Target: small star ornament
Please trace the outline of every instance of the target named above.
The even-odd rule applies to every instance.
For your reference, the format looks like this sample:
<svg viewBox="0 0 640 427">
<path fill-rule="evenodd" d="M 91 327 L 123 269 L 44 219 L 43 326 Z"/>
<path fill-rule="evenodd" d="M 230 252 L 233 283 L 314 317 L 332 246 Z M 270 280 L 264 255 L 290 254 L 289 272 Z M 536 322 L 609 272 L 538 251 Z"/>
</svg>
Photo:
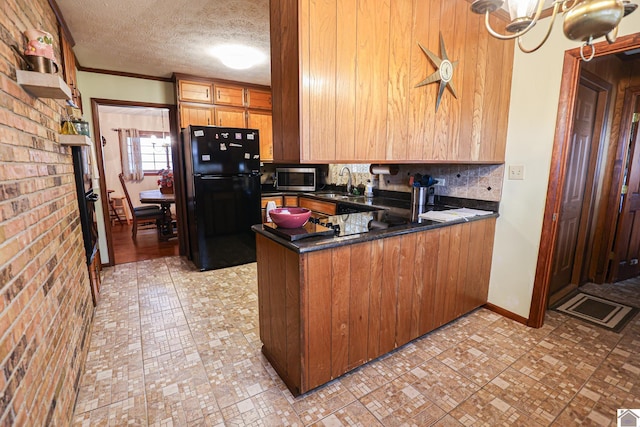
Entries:
<svg viewBox="0 0 640 427">
<path fill-rule="evenodd" d="M 442 58 L 435 55 L 435 54 L 418 43 L 422 50 L 437 69 L 437 70 L 415 86 L 416 87 L 424 86 L 436 82 L 440 82 L 436 106 L 436 111 L 438 110 L 445 87 L 448 87 L 453 96 L 457 98 L 457 94 L 452 81 L 453 75 L 459 61 L 451 62 L 447 55 L 442 35 L 440 32 L 440 47 Z"/>
</svg>

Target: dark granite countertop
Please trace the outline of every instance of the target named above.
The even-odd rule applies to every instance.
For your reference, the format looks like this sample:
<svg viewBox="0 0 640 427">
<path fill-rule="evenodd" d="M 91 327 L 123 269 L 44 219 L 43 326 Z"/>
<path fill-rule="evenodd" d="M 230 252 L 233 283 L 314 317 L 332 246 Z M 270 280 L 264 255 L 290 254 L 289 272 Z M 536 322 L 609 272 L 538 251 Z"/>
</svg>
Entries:
<svg viewBox="0 0 640 427">
<path fill-rule="evenodd" d="M 294 241 L 290 241 L 264 229 L 262 224 L 252 226 L 253 231 L 279 243 L 288 248 L 298 253 L 303 253 L 320 250 L 369 241 L 433 229 L 462 223 L 499 217 L 497 212 L 489 215 L 478 216 L 470 218 L 447 222 L 439 222 L 426 220 L 386 229 L 378 230 L 372 230 L 365 233 L 351 235 L 340 237 L 329 237 L 323 236 L 311 237 Z"/>
<path fill-rule="evenodd" d="M 309 237 L 294 241 L 290 241 L 264 229 L 263 225 L 259 224 L 252 227 L 253 231 L 273 240 L 298 253 L 302 253 L 332 248 L 350 244 L 358 243 L 449 226 L 466 222 L 498 217 L 498 203 L 446 197 L 440 197 L 436 210 L 463 207 L 493 211 L 493 214 L 446 222 L 441 222 L 419 219 L 411 223 L 411 202 L 409 198 L 387 197 L 397 195 L 390 192 L 381 194 L 370 199 L 360 196 L 339 197 L 327 196 L 327 192 L 310 193 L 282 192 L 262 193 L 266 196 L 282 194 L 304 196 L 326 201 L 350 205 L 356 208 L 371 209 L 383 209 L 394 215 L 407 218 L 407 223 L 384 229 L 370 230 L 366 232 L 340 236 L 325 236 Z"/>
</svg>

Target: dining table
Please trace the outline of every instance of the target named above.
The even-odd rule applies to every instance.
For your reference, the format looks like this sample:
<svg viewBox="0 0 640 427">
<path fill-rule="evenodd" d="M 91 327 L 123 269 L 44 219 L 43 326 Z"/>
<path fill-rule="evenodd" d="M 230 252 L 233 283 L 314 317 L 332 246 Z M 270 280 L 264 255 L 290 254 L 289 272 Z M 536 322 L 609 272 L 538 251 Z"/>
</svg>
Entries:
<svg viewBox="0 0 640 427">
<path fill-rule="evenodd" d="M 161 222 L 160 239 L 163 240 L 168 240 L 178 235 L 173 228 L 173 221 L 171 213 L 171 204 L 175 203 L 175 197 L 173 193 L 164 193 L 157 189 L 149 190 L 140 191 L 139 196 L 140 202 L 144 204 L 159 204 L 163 215 L 162 224 Z"/>
</svg>

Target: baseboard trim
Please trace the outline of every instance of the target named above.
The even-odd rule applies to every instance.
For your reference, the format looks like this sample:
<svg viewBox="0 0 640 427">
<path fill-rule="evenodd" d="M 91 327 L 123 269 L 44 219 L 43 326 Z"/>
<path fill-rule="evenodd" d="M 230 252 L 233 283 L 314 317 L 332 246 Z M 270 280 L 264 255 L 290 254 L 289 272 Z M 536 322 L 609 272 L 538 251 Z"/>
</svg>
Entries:
<svg viewBox="0 0 640 427">
<path fill-rule="evenodd" d="M 484 304 L 485 308 L 496 313 L 527 326 L 528 326 L 528 319 L 503 308 L 497 306 L 488 302 Z"/>
</svg>

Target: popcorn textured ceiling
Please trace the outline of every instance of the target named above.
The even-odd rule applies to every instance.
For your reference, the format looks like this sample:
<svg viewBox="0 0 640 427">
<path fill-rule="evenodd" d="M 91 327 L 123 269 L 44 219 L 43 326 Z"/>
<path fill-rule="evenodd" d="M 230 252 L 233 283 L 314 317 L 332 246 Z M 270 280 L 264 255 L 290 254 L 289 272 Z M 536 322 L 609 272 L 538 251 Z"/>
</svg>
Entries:
<svg viewBox="0 0 640 427">
<path fill-rule="evenodd" d="M 73 49 L 80 65 L 86 68 L 91 68 L 169 78 L 173 72 L 266 85 L 270 85 L 269 0 L 147 0 L 141 1 L 119 0 L 57 0 L 58 5 L 76 43 Z M 248 45 L 261 51 L 268 57 L 264 63 L 247 70 L 231 70 L 207 52 L 209 48 L 219 43 L 235 43 Z"/>
</svg>

